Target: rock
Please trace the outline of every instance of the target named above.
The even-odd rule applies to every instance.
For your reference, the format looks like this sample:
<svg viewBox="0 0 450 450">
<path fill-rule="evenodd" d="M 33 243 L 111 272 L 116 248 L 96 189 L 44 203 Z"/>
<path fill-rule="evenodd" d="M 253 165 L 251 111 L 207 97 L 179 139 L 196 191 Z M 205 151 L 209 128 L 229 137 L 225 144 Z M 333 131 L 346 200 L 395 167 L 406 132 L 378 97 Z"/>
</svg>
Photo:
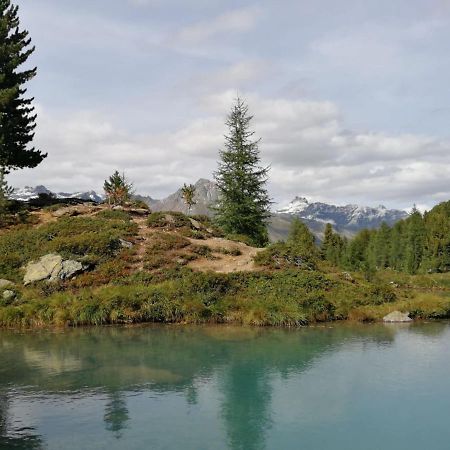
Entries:
<svg viewBox="0 0 450 450">
<path fill-rule="evenodd" d="M 342 278 L 353 283 L 355 281 L 353 277 L 352 277 L 350 273 L 346 272 L 342 272 Z"/>
<path fill-rule="evenodd" d="M 81 262 L 73 260 L 63 260 L 61 256 L 57 254 L 49 254 L 42 257 L 36 262 L 30 262 L 25 268 L 24 284 L 26 285 L 38 281 L 47 280 L 51 282 L 62 280 L 69 279 L 87 269 Z"/>
<path fill-rule="evenodd" d="M 27 285 L 34 282 L 49 279 L 53 281 L 57 279 L 58 275 L 62 268 L 62 257 L 57 254 L 49 254 L 42 257 L 36 262 L 30 262 L 25 268 L 24 284 Z"/>
<path fill-rule="evenodd" d="M 123 206 L 119 205 L 115 206 L 114 207 L 113 205 L 112 210 L 119 211 L 123 211 L 126 209 Z"/>
<path fill-rule="evenodd" d="M 0 289 L 2 289 L 10 287 L 14 285 L 14 283 L 8 280 L 4 279 L 0 279 Z"/>
<path fill-rule="evenodd" d="M 72 260 L 64 260 L 62 263 L 62 267 L 60 271 L 57 276 L 58 276 L 58 278 L 62 280 L 71 278 L 78 274 L 83 272 L 84 268 L 83 264 L 78 261 Z M 51 278 L 50 281 L 54 281 Z"/>
<path fill-rule="evenodd" d="M 201 230 L 203 228 L 201 224 L 196 220 L 192 218 L 189 218 L 190 222 L 192 226 L 195 230 Z"/>
<path fill-rule="evenodd" d="M 14 300 L 16 296 L 16 294 L 14 291 L 10 290 L 5 290 L 2 295 L 3 301 L 8 304 Z"/>
<path fill-rule="evenodd" d="M 129 210 L 129 213 L 133 215 L 144 216 L 145 216 L 149 215 L 150 211 L 148 209 L 140 208 L 134 208 Z"/>
<path fill-rule="evenodd" d="M 384 317 L 383 320 L 385 322 L 410 322 L 413 320 L 409 317 L 409 313 L 403 313 L 399 311 L 394 311 Z"/>
<path fill-rule="evenodd" d="M 119 239 L 119 242 L 122 248 L 127 248 L 129 249 L 133 247 L 133 243 L 122 239 Z"/>
<path fill-rule="evenodd" d="M 399 284 L 398 284 L 393 281 L 392 281 L 388 284 L 394 288 L 399 288 Z"/>
</svg>

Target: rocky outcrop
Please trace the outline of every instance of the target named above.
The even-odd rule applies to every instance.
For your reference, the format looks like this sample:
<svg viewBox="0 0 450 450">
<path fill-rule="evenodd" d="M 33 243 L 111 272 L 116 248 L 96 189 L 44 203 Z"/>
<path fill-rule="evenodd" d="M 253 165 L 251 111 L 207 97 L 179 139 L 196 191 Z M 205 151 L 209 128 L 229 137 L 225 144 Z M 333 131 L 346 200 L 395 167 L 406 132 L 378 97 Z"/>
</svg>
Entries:
<svg viewBox="0 0 450 450">
<path fill-rule="evenodd" d="M 51 281 L 69 279 L 82 272 L 86 269 L 80 261 L 68 260 L 64 260 L 59 254 L 47 254 L 35 262 L 31 262 L 25 267 L 24 284 L 27 285 L 39 281 L 46 280 Z"/>
<path fill-rule="evenodd" d="M 413 320 L 409 317 L 409 313 L 403 313 L 399 311 L 394 311 L 384 317 L 383 320 L 384 322 L 391 323 L 395 322 L 396 323 L 410 322 Z"/>
</svg>

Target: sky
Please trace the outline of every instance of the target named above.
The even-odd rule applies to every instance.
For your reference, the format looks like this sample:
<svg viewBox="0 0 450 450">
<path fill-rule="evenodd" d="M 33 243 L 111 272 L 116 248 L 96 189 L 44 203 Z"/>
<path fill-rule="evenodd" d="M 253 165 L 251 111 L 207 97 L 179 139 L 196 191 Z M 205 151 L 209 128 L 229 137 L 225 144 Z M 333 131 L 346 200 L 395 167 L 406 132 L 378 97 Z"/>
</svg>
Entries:
<svg viewBox="0 0 450 450">
<path fill-rule="evenodd" d="M 238 0 L 17 0 L 22 26 L 28 29 L 36 50 L 29 63 L 38 67 L 38 76 L 28 84 L 28 93 L 34 97 L 38 116 L 35 145 L 49 155 L 39 167 L 13 172 L 8 181 L 16 187 L 42 184 L 54 191 L 102 190 L 103 180 L 117 169 L 126 173 L 138 193 L 158 198 L 167 196 L 186 183 L 213 176 L 226 128 L 224 122 L 237 94 L 246 100 L 253 117 L 253 128 L 260 141 L 262 164 L 271 166 L 268 188 L 272 199 L 281 206 L 297 195 L 337 204 L 385 205 L 394 208 L 410 208 L 414 203 L 424 210 L 450 198 L 450 57 L 450 0 Z"/>
</svg>

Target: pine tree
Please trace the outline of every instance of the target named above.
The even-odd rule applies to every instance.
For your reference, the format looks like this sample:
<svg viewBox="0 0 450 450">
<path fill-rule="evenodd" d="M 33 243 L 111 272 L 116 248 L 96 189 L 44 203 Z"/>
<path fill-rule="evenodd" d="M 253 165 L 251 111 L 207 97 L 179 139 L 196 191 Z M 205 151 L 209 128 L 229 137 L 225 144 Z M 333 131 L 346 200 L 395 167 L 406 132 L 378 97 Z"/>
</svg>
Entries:
<svg viewBox="0 0 450 450">
<path fill-rule="evenodd" d="M 267 223 L 270 216 L 270 200 L 266 188 L 268 169 L 260 167 L 259 140 L 253 140 L 254 132 L 250 130 L 250 123 L 253 117 L 249 115 L 247 106 L 239 97 L 226 121 L 229 132 L 225 137 L 225 148 L 219 152 L 221 159 L 215 178 L 219 191 L 219 201 L 215 208 L 217 224 L 227 233 L 244 235 L 248 237 L 257 245 L 263 246 L 268 242 Z"/>
<path fill-rule="evenodd" d="M 424 246 L 425 232 L 423 219 L 421 213 L 414 207 L 409 218 L 408 217 L 407 223 L 405 241 L 405 269 L 407 273 L 416 274 L 421 264 L 424 250 Z"/>
<path fill-rule="evenodd" d="M 114 205 L 122 205 L 126 202 L 130 200 L 132 195 L 133 185 L 126 179 L 125 174 L 121 174 L 116 170 L 104 183 L 104 190 L 109 204 Z"/>
<path fill-rule="evenodd" d="M 10 202 L 9 198 L 13 191 L 13 189 L 6 183 L 5 173 L 4 169 L 0 167 L 0 226 L 3 226 L 9 214 L 9 208 Z"/>
<path fill-rule="evenodd" d="M 32 106 L 33 98 L 25 98 L 26 90 L 23 86 L 26 82 L 35 77 L 37 69 L 19 70 L 20 66 L 26 62 L 36 48 L 30 46 L 31 42 L 28 31 L 19 29 L 18 7 L 11 4 L 10 0 L 0 0 L 0 165 L 6 174 L 10 170 L 36 166 L 47 156 L 34 148 L 28 148 L 34 137 L 36 115 Z"/>
<path fill-rule="evenodd" d="M 325 229 L 324 233 L 324 237 L 320 250 L 321 258 L 327 261 L 330 249 L 330 248 L 333 244 L 333 234 L 334 236 L 332 225 L 329 223 L 327 223 Z"/>
<path fill-rule="evenodd" d="M 286 242 L 288 245 L 294 249 L 296 253 L 304 257 L 312 258 L 317 256 L 318 250 L 315 244 L 315 238 L 307 226 L 299 219 L 295 218 L 291 224 L 288 238 Z"/>
<path fill-rule="evenodd" d="M 192 212 L 191 211 L 192 206 L 193 206 L 197 203 L 195 199 L 196 189 L 195 185 L 191 184 L 190 185 L 184 184 L 182 188 L 181 189 L 181 193 L 182 197 L 188 208 L 188 213 Z"/>
</svg>

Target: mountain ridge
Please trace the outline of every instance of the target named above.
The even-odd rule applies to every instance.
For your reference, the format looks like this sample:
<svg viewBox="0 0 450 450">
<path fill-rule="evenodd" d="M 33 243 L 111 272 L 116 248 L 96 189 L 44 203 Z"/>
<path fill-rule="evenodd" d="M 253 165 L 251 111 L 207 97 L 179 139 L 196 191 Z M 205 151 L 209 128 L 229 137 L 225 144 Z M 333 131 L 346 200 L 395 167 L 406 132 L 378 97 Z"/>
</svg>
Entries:
<svg viewBox="0 0 450 450">
<path fill-rule="evenodd" d="M 310 202 L 306 197 L 296 196 L 288 205 L 273 212 L 269 225 L 269 233 L 272 241 L 285 239 L 288 234 L 291 222 L 296 218 L 303 220 L 320 241 L 323 236 L 323 232 L 326 224 L 331 223 L 336 232 L 350 238 L 363 228 L 376 228 L 383 222 L 392 225 L 399 220 L 406 218 L 408 214 L 404 211 L 393 209 L 388 209 L 381 204 L 377 207 L 363 206 L 351 204 L 339 206 L 321 202 Z M 194 199 L 197 203 L 189 210 L 182 197 L 181 188 L 163 199 L 155 199 L 149 196 L 135 195 L 136 199 L 143 201 L 154 211 L 175 211 L 199 215 L 212 215 L 211 206 L 218 201 L 219 192 L 216 184 L 212 181 L 201 177 L 195 184 L 196 190 Z M 15 190 L 11 197 L 17 200 L 26 201 L 37 197 L 41 194 L 54 194 L 44 186 L 40 185 L 34 188 L 28 187 Z M 104 200 L 104 196 L 93 191 L 81 191 L 72 193 L 56 193 L 56 198 L 78 198 L 89 201 L 100 202 Z"/>
</svg>

